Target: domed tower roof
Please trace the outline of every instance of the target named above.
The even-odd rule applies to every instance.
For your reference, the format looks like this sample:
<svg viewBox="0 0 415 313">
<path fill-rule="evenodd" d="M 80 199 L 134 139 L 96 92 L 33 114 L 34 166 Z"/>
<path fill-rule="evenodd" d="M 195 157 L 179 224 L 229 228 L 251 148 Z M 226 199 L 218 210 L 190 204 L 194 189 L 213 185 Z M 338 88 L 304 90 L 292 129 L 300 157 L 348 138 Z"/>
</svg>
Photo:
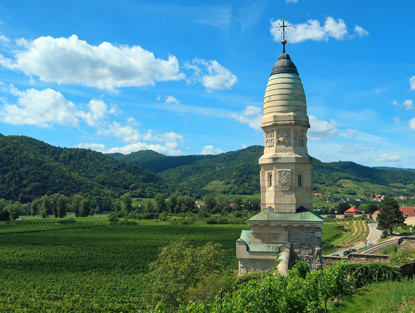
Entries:
<svg viewBox="0 0 415 313">
<path fill-rule="evenodd" d="M 299 75 L 297 69 L 295 65 L 288 54 L 284 52 L 283 53 L 279 55 L 278 59 L 273 68 L 271 74 L 272 75 L 280 73 L 291 73 Z"/>
<path fill-rule="evenodd" d="M 306 99 L 302 83 L 296 66 L 284 49 L 283 53 L 279 55 L 278 59 L 273 68 L 267 84 L 264 100 L 264 115 L 262 119 L 261 127 L 265 127 L 277 124 L 301 124 L 309 127 L 309 123 L 307 115 Z"/>
</svg>

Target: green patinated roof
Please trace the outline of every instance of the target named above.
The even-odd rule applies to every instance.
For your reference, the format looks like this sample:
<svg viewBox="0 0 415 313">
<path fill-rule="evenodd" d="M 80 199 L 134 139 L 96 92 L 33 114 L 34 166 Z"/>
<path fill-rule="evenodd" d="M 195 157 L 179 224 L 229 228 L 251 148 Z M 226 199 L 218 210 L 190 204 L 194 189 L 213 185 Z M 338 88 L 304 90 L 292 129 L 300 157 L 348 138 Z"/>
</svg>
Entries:
<svg viewBox="0 0 415 313">
<path fill-rule="evenodd" d="M 288 244 L 276 244 L 256 243 L 252 243 L 251 240 L 251 234 L 250 230 L 242 230 L 241 235 L 239 240 L 243 240 L 248 246 L 248 250 L 252 252 L 269 252 L 278 253 L 280 249 L 281 246 L 285 246 Z"/>
<path fill-rule="evenodd" d="M 308 210 L 303 207 L 298 208 L 296 213 L 275 213 L 272 207 L 268 207 L 268 208 L 264 210 L 251 218 L 247 221 L 297 221 L 302 222 L 300 221 L 307 222 L 323 222 L 324 220 L 322 217 L 315 213 Z"/>
</svg>

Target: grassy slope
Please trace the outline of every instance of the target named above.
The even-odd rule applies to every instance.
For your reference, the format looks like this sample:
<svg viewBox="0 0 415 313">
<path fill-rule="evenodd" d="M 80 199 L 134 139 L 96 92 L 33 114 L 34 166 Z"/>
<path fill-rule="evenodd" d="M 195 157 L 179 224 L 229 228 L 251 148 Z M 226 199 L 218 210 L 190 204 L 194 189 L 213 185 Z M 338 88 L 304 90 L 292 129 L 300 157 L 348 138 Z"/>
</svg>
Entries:
<svg viewBox="0 0 415 313">
<path fill-rule="evenodd" d="M 357 293 L 351 297 L 347 297 L 342 301 L 338 307 L 332 307 L 328 312 L 345 313 L 353 313 L 357 312 L 366 313 L 406 313 L 415 312 L 415 280 L 405 280 L 401 282 L 393 282 L 375 283 L 363 288 Z"/>
</svg>

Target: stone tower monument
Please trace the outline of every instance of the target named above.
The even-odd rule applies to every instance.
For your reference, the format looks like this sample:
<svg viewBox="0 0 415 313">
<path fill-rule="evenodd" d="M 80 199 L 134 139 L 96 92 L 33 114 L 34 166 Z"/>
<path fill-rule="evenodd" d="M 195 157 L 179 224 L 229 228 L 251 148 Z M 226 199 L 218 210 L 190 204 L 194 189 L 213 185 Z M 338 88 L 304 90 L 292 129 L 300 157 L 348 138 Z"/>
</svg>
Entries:
<svg viewBox="0 0 415 313">
<path fill-rule="evenodd" d="M 261 127 L 264 131 L 265 142 L 264 155 L 258 160 L 261 167 L 260 176 L 261 198 L 261 212 L 247 221 L 252 230 L 242 231 L 241 238 L 237 240 L 237 257 L 239 261 L 239 274 L 262 271 L 275 267 L 276 257 L 280 259 L 278 270 L 283 274 L 299 259 L 309 263 L 311 267 L 316 269 L 321 267 L 321 227 L 324 219 L 312 212 L 312 161 L 307 149 L 307 131 L 310 126 L 307 114 L 306 100 L 303 86 L 296 67 L 290 57 L 285 51 L 285 37 L 282 41 L 283 50 L 273 68 L 266 88 L 264 100 L 264 114 L 262 118 Z M 285 27 L 282 32 L 285 36 Z"/>
</svg>

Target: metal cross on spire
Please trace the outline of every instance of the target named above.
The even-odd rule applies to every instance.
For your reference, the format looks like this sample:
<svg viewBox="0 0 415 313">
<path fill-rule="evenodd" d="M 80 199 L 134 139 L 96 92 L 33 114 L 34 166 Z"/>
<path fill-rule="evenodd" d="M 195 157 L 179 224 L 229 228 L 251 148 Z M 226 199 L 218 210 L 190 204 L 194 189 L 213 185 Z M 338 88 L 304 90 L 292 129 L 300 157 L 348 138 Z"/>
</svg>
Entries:
<svg viewBox="0 0 415 313">
<path fill-rule="evenodd" d="M 287 20 L 286 21 L 283 15 L 283 18 L 276 26 L 279 31 L 280 29 L 280 31 L 283 36 L 283 38 L 281 42 L 283 45 L 283 53 L 285 53 L 285 45 L 287 42 L 285 38 L 285 36 L 291 25 Z"/>
</svg>

